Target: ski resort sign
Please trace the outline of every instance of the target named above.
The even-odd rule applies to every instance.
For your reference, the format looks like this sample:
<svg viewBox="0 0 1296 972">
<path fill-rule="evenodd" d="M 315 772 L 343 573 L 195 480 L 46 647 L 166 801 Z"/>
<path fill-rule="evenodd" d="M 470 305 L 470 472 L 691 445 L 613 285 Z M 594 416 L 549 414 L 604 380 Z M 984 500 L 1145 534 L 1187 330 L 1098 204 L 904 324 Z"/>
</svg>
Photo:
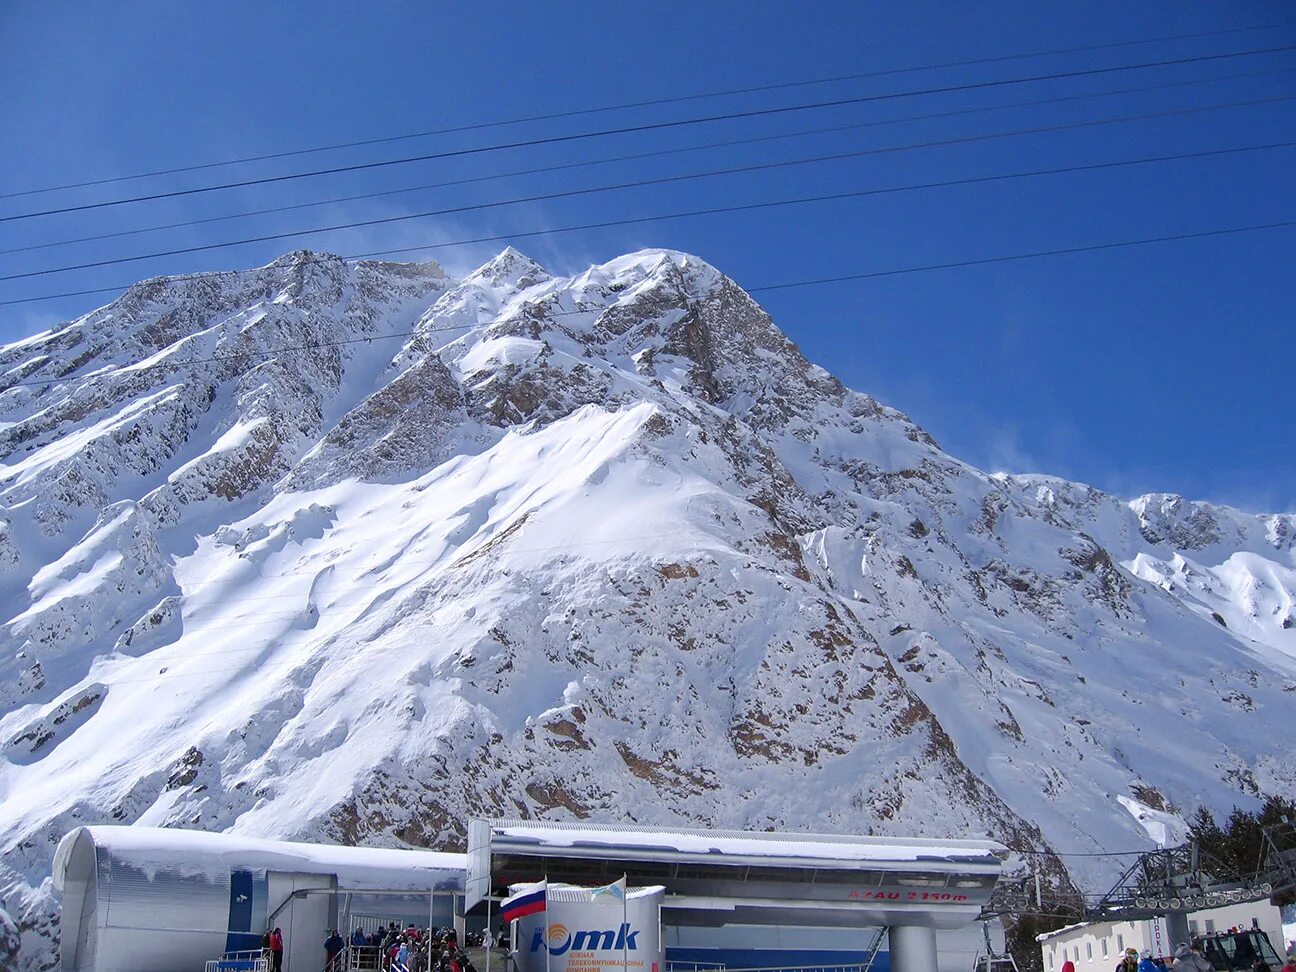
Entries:
<svg viewBox="0 0 1296 972">
<path fill-rule="evenodd" d="M 664 967 L 664 956 L 660 930 L 660 913 L 665 888 L 657 887 L 630 890 L 619 894 L 599 894 L 599 890 L 549 884 L 546 910 L 517 920 L 514 955 L 521 972 L 660 972 Z"/>
<path fill-rule="evenodd" d="M 948 903 L 953 904 L 963 904 L 969 902 L 969 895 L 942 891 L 917 891 L 885 888 L 880 889 L 850 890 L 848 899 L 862 901 L 897 902 L 932 904 Z"/>
</svg>

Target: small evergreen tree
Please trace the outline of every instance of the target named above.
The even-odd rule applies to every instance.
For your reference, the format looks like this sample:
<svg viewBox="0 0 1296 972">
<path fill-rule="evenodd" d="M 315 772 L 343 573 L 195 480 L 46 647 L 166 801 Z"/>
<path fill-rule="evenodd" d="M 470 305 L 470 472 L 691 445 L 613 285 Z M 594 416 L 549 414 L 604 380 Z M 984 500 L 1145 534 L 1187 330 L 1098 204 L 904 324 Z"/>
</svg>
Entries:
<svg viewBox="0 0 1296 972">
<path fill-rule="evenodd" d="M 1221 881 L 1248 880 L 1258 875 L 1264 865 L 1268 846 L 1264 836 L 1264 828 L 1296 819 L 1296 802 L 1274 795 L 1267 799 L 1260 810 L 1252 812 L 1235 806 L 1223 826 L 1219 826 L 1210 810 L 1200 806 L 1189 820 L 1190 834 L 1199 847 L 1218 863 L 1222 873 L 1212 875 Z M 1275 896 L 1275 902 L 1280 905 L 1294 901 L 1293 888 Z"/>
</svg>

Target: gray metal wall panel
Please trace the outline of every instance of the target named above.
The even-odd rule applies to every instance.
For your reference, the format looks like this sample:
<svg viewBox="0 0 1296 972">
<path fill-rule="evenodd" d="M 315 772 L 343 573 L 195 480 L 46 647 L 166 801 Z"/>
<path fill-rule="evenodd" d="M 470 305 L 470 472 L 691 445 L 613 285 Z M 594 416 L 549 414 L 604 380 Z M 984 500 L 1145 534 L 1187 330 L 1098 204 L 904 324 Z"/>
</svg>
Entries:
<svg viewBox="0 0 1296 972">
<path fill-rule="evenodd" d="M 200 972 L 206 959 L 220 956 L 224 946 L 226 932 L 176 931 L 157 932 L 134 929 L 112 928 L 100 933 L 103 937 L 96 955 L 95 972 Z"/>
<path fill-rule="evenodd" d="M 169 867 L 150 868 L 129 863 L 100 851 L 97 871 L 100 876 L 99 915 L 93 972 L 189 972 L 196 964 L 223 951 L 228 921 L 229 874 L 214 868 L 184 873 Z"/>
<path fill-rule="evenodd" d="M 226 932 L 228 924 L 230 889 L 229 868 L 212 868 L 200 874 L 190 869 L 187 874 L 167 867 L 146 868 L 113 858 L 110 863 L 111 903 L 106 920 L 107 927 L 126 929 L 160 929 Z"/>
</svg>

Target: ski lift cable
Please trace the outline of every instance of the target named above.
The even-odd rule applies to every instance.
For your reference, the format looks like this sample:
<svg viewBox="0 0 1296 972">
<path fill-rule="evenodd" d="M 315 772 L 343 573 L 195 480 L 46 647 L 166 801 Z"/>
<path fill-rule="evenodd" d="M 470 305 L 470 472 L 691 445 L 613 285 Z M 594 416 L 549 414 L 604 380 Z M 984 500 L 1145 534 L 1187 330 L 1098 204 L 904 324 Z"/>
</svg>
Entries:
<svg viewBox="0 0 1296 972">
<path fill-rule="evenodd" d="M 0 255 L 4 255 L 132 236 L 337 204 L 518 177 L 737 146 L 808 137 L 815 135 L 859 131 L 869 128 L 1054 104 L 1293 73 L 1296 68 L 1287 67 L 1123 88 L 1106 91 L 1029 100 L 824 127 L 736 139 L 523 169 L 387 190 L 324 198 L 313 201 L 251 210 L 34 244 L 0 250 Z"/>
<path fill-rule="evenodd" d="M 1127 47 L 1279 29 L 1294 26 L 1296 22 L 1288 21 L 1081 46 L 953 61 L 925 65 L 891 68 L 847 75 L 782 82 L 555 112 L 323 145 L 96 179 L 79 182 L 0 193 L 0 199 L 42 194 L 174 174 L 428 137 L 589 115 L 731 96 L 861 80 L 912 73 Z"/>
<path fill-rule="evenodd" d="M 419 212 L 344 222 L 229 240 L 0 275 L 0 282 L 19 280 L 141 261 L 291 239 L 345 230 L 406 222 L 412 220 L 474 212 L 519 205 L 678 183 L 889 154 L 1103 126 L 1296 101 L 1296 94 L 1270 97 L 1164 111 L 1106 118 L 894 145 L 795 159 L 738 166 L 545 193 Z"/>
<path fill-rule="evenodd" d="M 1294 51 L 1296 44 L 1095 68 L 927 88 L 717 114 L 514 141 L 489 145 L 277 175 L 139 195 L 17 214 L 0 216 L 0 223 L 208 193 L 223 190 L 278 183 L 335 174 L 371 170 L 425 161 L 470 156 L 514 149 L 576 142 L 618 135 L 663 130 L 722 121 L 781 115 L 790 113 L 938 94 L 989 89 L 1014 85 L 1073 78 L 1098 76 L 1124 71 L 1190 64 Z"/>
<path fill-rule="evenodd" d="M 1036 170 L 963 179 L 790 198 L 594 222 L 562 227 L 553 227 L 354 253 L 342 257 L 353 260 L 416 253 L 474 244 L 486 243 L 704 216 L 722 215 L 768 208 L 843 200 L 878 195 L 1085 171 L 1190 159 L 1283 147 L 1287 143 L 1274 143 L 1270 145 L 1236 147 L 1217 150 Z M 127 290 L 142 281 L 134 281 L 111 286 L 0 301 L 0 307 Z M 150 278 L 170 282 L 180 282 L 209 276 L 215 271 L 202 271 Z M 326 253 L 310 257 L 316 260 L 330 259 Z"/>
<path fill-rule="evenodd" d="M 854 274 L 809 279 L 745 288 L 748 294 L 769 292 L 962 268 L 976 267 L 1090 252 L 1094 252 L 1286 229 L 1296 226 L 1296 219 L 1229 227 L 1152 237 L 1114 241 L 939 263 L 925 264 Z M 362 343 L 372 339 L 390 339 L 437 331 L 470 330 L 478 324 L 388 333 L 380 336 L 323 341 L 271 349 L 252 350 L 173 362 L 165 359 L 149 366 L 117 366 L 86 375 L 44 379 L 28 379 L 7 383 L 0 390 L 23 386 L 59 386 L 96 380 L 120 373 L 164 366 L 181 368 L 223 360 L 243 358 L 263 359 L 292 352 Z M 553 317 L 590 311 L 552 312 Z"/>
</svg>

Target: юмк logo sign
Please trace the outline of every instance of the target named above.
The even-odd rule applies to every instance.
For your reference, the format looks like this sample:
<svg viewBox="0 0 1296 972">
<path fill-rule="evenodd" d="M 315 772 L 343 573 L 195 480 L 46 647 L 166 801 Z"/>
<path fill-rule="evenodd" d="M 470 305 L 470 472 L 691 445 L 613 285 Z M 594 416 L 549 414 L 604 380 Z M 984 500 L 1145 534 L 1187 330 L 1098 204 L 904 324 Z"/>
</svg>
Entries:
<svg viewBox="0 0 1296 972">
<path fill-rule="evenodd" d="M 572 934 L 566 926 L 557 923 L 549 925 L 547 930 L 542 926 L 535 930 L 529 950 L 534 953 L 545 947 L 551 955 L 558 956 L 570 951 L 605 950 L 637 950 L 636 938 L 640 931 L 631 931 L 630 923 L 622 922 L 617 930 L 579 930 Z"/>
</svg>

